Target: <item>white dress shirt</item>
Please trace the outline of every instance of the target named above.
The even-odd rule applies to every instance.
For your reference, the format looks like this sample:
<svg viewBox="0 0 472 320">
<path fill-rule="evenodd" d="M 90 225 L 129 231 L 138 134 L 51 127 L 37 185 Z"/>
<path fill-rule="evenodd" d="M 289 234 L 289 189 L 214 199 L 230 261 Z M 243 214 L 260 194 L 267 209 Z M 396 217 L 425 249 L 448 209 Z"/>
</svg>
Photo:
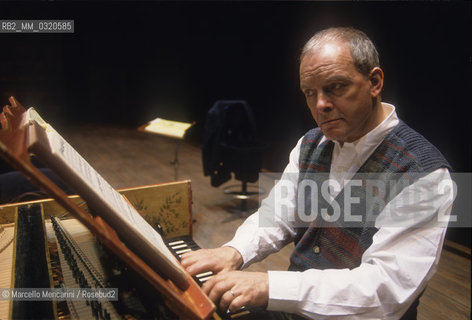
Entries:
<svg viewBox="0 0 472 320">
<path fill-rule="evenodd" d="M 376 220 L 376 227 L 380 229 L 374 234 L 372 244 L 363 254 L 360 266 L 353 269 L 329 269 L 325 270 L 311 269 L 302 272 L 286 271 L 269 271 L 269 295 L 268 310 L 296 313 L 311 319 L 399 319 L 426 286 L 427 282 L 434 274 L 438 263 L 453 199 L 452 188 L 442 193 L 437 187 L 441 181 L 451 181 L 448 169 L 441 168 L 419 179 L 411 185 L 405 188 L 387 204 Z M 280 196 L 276 185 L 263 201 L 258 211 L 249 217 L 238 229 L 233 239 L 225 245 L 233 247 L 240 252 L 243 259 L 243 268 L 254 262 L 261 260 L 271 253 L 276 252 L 294 239 L 295 231 L 290 222 L 295 213 L 301 138 L 290 154 L 289 162 L 278 184 L 283 183 L 294 187 L 284 195 L 284 210 L 278 209 L 273 205 Z M 385 120 L 375 128 L 357 141 L 341 145 L 335 141 L 332 157 L 330 178 L 340 183 L 351 178 L 377 147 L 399 122 L 393 105 L 382 103 L 383 106 L 389 113 Z M 388 221 L 395 215 L 402 215 L 410 217 L 412 212 L 416 218 L 403 220 L 398 227 Z M 437 222 L 439 216 L 443 218 L 442 223 L 431 223 L 425 227 L 429 221 Z M 414 199 L 417 201 L 405 201 L 405 199 Z"/>
</svg>

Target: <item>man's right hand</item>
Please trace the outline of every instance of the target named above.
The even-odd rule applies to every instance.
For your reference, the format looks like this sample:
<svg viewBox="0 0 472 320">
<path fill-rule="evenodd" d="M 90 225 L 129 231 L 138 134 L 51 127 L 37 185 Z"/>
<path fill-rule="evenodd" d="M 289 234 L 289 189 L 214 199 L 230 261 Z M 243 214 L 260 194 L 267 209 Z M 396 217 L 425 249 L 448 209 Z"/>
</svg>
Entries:
<svg viewBox="0 0 472 320">
<path fill-rule="evenodd" d="M 182 255 L 181 259 L 181 263 L 190 275 L 194 275 L 211 270 L 214 274 L 224 271 L 236 270 L 239 269 L 243 262 L 241 255 L 237 250 L 231 247 L 219 247 L 221 248 L 209 249 L 202 249 L 195 251 L 188 252 Z"/>
</svg>

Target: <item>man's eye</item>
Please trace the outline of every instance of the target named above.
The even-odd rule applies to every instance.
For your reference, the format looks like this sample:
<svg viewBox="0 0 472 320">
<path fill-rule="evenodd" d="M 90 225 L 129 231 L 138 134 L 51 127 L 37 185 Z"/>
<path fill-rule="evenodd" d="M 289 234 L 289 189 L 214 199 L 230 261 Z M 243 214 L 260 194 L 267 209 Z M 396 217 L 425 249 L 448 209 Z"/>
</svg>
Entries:
<svg viewBox="0 0 472 320">
<path fill-rule="evenodd" d="M 336 90 L 342 88 L 343 86 L 343 84 L 339 83 L 334 83 L 331 85 L 331 89 L 334 90 Z"/>
<path fill-rule="evenodd" d="M 341 92 L 340 90 L 344 88 L 346 86 L 342 83 L 332 83 L 326 88 L 326 92 L 328 93 L 335 94 L 340 94 Z"/>
<path fill-rule="evenodd" d="M 312 91 L 314 90 L 308 89 L 306 90 L 305 91 L 305 96 L 313 96 L 314 92 Z"/>
</svg>

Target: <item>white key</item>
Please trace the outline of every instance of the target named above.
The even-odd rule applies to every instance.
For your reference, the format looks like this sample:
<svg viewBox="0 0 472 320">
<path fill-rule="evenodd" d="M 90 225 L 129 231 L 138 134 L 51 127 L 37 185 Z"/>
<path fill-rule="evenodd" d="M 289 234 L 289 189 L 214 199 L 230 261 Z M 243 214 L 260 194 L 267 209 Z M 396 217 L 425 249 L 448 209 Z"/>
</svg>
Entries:
<svg viewBox="0 0 472 320">
<path fill-rule="evenodd" d="M 201 273 L 196 275 L 197 278 L 199 278 L 212 275 L 214 274 L 210 271 L 207 272 Z"/>
<path fill-rule="evenodd" d="M 200 278 L 198 279 L 202 282 L 204 282 L 208 280 L 214 276 L 212 274 L 211 276 L 203 277 L 204 278 Z"/>
<path fill-rule="evenodd" d="M 176 254 L 181 255 L 183 253 L 188 252 L 193 250 L 190 249 L 186 249 L 182 250 L 176 251 Z"/>
<path fill-rule="evenodd" d="M 171 246 L 174 250 L 182 248 L 186 248 L 189 246 L 186 244 L 180 244 L 182 245 Z"/>
<path fill-rule="evenodd" d="M 171 246 L 184 243 L 184 241 L 182 240 L 178 240 L 170 243 L 167 244 L 170 246 Z"/>
</svg>

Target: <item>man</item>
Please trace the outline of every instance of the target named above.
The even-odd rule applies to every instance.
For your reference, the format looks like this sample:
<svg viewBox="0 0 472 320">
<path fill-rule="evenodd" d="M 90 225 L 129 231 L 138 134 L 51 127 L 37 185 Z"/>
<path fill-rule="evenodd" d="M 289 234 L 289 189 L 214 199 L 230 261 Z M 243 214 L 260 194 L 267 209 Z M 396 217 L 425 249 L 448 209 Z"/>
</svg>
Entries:
<svg viewBox="0 0 472 320">
<path fill-rule="evenodd" d="M 375 47 L 363 32 L 349 28 L 333 28 L 319 32 L 306 43 L 300 59 L 300 85 L 310 110 L 319 128 L 311 130 L 300 139 L 290 155 L 290 160 L 280 181 L 263 202 L 260 209 L 243 223 L 232 240 L 221 248 L 202 250 L 185 254 L 181 262 L 191 275 L 212 269 L 217 274 L 203 286 L 203 290 L 223 310 L 229 309 L 234 311 L 244 306 L 260 306 L 313 319 L 335 318 L 346 319 L 415 319 L 418 299 L 435 270 L 444 238 L 445 227 L 435 225 L 439 215 L 447 217 L 450 212 L 453 198 L 451 189 L 435 188 L 443 181 L 450 181 L 449 166 L 437 149 L 397 118 L 394 106 L 380 102 L 384 76 Z M 295 241 L 295 249 L 291 257 L 290 271 L 248 272 L 237 271 L 279 249 L 291 241 Z M 353 180 L 366 181 L 361 174 L 373 174 L 379 182 L 394 182 L 391 188 L 379 186 L 371 189 L 384 194 L 375 200 L 366 188 L 362 188 L 357 197 L 346 197 L 351 203 L 332 204 L 350 193 L 350 184 L 360 186 Z M 319 177 L 327 174 L 329 195 L 322 197 L 306 191 L 307 180 L 318 182 L 321 190 L 324 186 Z M 313 213 L 320 204 L 320 214 L 304 225 L 296 224 L 307 217 L 301 207 Z M 281 183 L 285 186 L 284 209 L 280 210 L 280 187 Z M 345 224 L 349 217 L 354 224 Z M 357 207 L 353 203 L 367 203 Z M 407 184 L 400 183 L 406 176 Z"/>
</svg>

